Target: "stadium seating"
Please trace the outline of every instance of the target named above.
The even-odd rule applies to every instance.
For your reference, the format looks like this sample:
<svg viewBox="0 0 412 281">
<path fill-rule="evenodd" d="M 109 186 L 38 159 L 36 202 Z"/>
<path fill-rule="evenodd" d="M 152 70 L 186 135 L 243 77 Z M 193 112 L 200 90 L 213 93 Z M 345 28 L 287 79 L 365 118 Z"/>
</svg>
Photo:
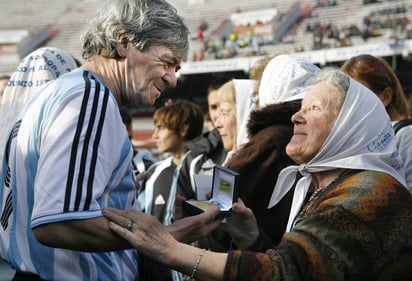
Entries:
<svg viewBox="0 0 412 281">
<path fill-rule="evenodd" d="M 315 49 L 336 48 L 349 45 L 355 46 L 367 43 L 386 42 L 396 37 L 402 39 L 403 34 L 395 33 L 394 28 L 386 27 L 377 31 L 380 36 L 369 37 L 366 42 L 361 35 L 351 36 L 345 40 L 323 36 L 322 45 L 316 46 L 313 33 L 307 30 L 308 26 L 313 25 L 331 26 L 340 32 L 341 38 L 344 31 L 354 25 L 358 30 L 362 30 L 365 17 L 369 17 L 375 20 L 385 21 L 389 16 L 379 11 L 389 11 L 395 7 L 404 7 L 407 12 L 390 15 L 390 17 L 399 19 L 405 17 L 412 19 L 412 4 L 410 0 L 404 0 L 380 1 L 376 3 L 365 5 L 363 0 L 336 0 L 336 5 L 329 5 L 319 6 L 319 3 L 331 1 L 307 0 L 294 1 L 274 0 L 261 0 L 257 1 L 243 0 L 232 1 L 218 0 L 169 0 L 184 18 L 191 32 L 191 53 L 201 53 L 204 60 L 215 58 L 203 50 L 205 45 L 197 40 L 197 29 L 206 22 L 208 27 L 204 32 L 205 41 L 211 36 L 218 36 L 220 28 L 226 24 L 232 13 L 276 8 L 282 16 L 286 15 L 294 4 L 299 3 L 301 8 L 301 17 L 290 29 L 283 43 L 261 46 L 257 55 L 272 55 L 287 52 L 311 51 Z M 0 13 L 3 20 L 0 21 L 0 31 L 28 30 L 33 39 L 33 45 L 26 45 L 18 50 L 20 58 L 39 45 L 52 46 L 65 49 L 81 60 L 81 49 L 79 37 L 82 28 L 88 19 L 96 10 L 110 0 L 53 1 L 49 0 L 18 0 L 12 1 L 0 0 Z M 12 61 L 2 60 L 4 49 L 0 48 L 0 74 L 9 73 L 13 71 L 18 61 Z M 256 55 L 256 50 L 248 46 L 237 51 L 236 56 L 243 57 Z M 43 42 L 37 42 L 44 37 L 39 36 L 39 32 L 47 30 L 47 36 Z M 0 38 L 0 44 L 7 42 L 7 38 Z"/>
</svg>

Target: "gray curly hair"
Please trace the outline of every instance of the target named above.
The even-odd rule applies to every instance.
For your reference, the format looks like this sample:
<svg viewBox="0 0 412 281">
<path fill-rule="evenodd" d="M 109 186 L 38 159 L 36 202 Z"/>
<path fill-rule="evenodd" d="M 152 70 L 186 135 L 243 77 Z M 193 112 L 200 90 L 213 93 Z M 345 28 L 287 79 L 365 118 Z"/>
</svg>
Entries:
<svg viewBox="0 0 412 281">
<path fill-rule="evenodd" d="M 116 49 L 117 44 L 130 42 L 134 44 L 140 51 L 144 52 L 153 45 L 163 45 L 167 47 L 180 59 L 184 61 L 187 59 L 189 44 L 188 38 L 189 34 L 189 30 L 185 24 L 183 18 L 178 15 L 176 9 L 166 1 L 162 0 L 118 0 L 112 1 L 98 12 L 94 18 L 90 20 L 87 29 L 81 34 L 82 50 L 82 57 L 86 60 L 95 55 L 102 54 L 108 57 L 117 58 L 118 56 Z M 119 41 L 120 35 L 123 39 Z"/>
</svg>

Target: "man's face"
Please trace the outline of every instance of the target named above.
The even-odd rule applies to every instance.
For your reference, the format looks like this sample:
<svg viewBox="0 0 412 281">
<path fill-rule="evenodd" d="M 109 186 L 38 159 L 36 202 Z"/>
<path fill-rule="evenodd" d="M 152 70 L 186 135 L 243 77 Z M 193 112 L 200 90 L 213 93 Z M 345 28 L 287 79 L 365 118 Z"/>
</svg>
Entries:
<svg viewBox="0 0 412 281">
<path fill-rule="evenodd" d="M 160 45 L 154 45 L 144 52 L 139 51 L 132 43 L 128 43 L 128 48 L 125 57 L 124 80 L 126 85 L 123 85 L 122 98 L 126 101 L 136 105 L 145 104 L 152 105 L 161 94 L 165 90 L 170 87 L 172 88 L 176 86 L 176 71 L 180 68 L 181 60 L 176 57 L 171 50 L 164 46 Z"/>
</svg>

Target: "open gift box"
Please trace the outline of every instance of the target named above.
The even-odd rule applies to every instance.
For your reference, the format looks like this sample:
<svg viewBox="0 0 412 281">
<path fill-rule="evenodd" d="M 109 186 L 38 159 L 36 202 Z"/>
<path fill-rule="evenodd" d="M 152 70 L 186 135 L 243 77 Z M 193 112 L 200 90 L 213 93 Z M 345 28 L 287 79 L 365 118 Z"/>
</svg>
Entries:
<svg viewBox="0 0 412 281">
<path fill-rule="evenodd" d="M 230 215 L 233 202 L 237 202 L 237 197 L 238 183 L 239 173 L 224 167 L 216 165 L 214 167 L 212 184 L 211 195 L 211 200 L 201 200 L 191 199 L 184 202 L 184 207 L 190 214 L 195 215 L 199 214 L 205 211 L 212 206 L 217 205 L 221 210 L 221 211 L 218 217 L 222 218 Z"/>
</svg>

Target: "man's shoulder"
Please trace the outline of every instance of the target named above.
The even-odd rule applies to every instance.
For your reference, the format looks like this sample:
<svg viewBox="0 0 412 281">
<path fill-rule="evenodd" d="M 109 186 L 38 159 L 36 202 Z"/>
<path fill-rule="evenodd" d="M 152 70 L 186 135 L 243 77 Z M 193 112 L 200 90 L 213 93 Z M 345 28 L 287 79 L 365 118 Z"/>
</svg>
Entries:
<svg viewBox="0 0 412 281">
<path fill-rule="evenodd" d="M 53 81 L 51 82 L 54 84 L 53 89 L 53 91 L 58 92 L 63 92 L 61 91 L 67 92 L 71 92 L 83 90 L 84 92 L 85 84 L 85 80 L 83 76 L 84 69 L 76 69 L 68 73 L 66 73 Z"/>
</svg>

